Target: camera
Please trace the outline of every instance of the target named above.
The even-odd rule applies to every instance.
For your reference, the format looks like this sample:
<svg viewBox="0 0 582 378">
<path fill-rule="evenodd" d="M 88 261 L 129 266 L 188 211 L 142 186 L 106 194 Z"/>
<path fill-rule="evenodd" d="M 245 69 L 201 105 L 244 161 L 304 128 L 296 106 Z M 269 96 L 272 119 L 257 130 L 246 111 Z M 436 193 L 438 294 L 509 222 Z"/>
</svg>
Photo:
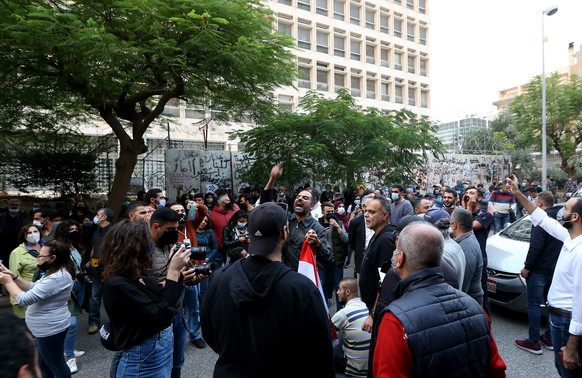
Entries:
<svg viewBox="0 0 582 378">
<path fill-rule="evenodd" d="M 207 262 L 206 262 L 202 264 L 196 264 L 193 269 L 196 276 L 197 275 L 204 275 L 208 276 L 212 275 L 214 271 L 214 267 L 213 263 Z"/>
<path fill-rule="evenodd" d="M 204 246 L 196 246 L 192 247 L 190 246 L 190 242 L 188 239 L 184 239 L 183 243 L 177 242 L 175 245 L 177 251 L 183 244 L 187 250 L 187 248 L 189 248 L 191 253 L 190 259 L 193 260 L 204 260 L 206 257 L 206 247 Z"/>
<path fill-rule="evenodd" d="M 190 259 L 193 260 L 204 260 L 206 257 L 206 247 L 204 246 L 197 246 L 195 247 L 190 247 L 191 254 Z"/>
<path fill-rule="evenodd" d="M 76 275 L 77 280 L 81 283 L 89 284 L 93 284 L 94 282 L 91 276 L 85 272 L 84 271 Z"/>
</svg>

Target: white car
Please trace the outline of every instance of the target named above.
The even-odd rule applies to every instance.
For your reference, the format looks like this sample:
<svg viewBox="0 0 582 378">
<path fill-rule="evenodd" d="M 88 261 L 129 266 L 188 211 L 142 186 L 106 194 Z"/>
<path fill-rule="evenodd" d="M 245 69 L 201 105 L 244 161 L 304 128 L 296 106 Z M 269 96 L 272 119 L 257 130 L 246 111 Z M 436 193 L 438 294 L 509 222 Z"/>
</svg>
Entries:
<svg viewBox="0 0 582 378">
<path fill-rule="evenodd" d="M 516 311 L 527 313 L 527 293 L 525 280 L 520 274 L 527 256 L 532 226 L 530 216 L 526 215 L 509 225 L 500 232 L 488 238 L 486 248 L 488 260 L 487 269 L 488 274 L 487 285 L 488 296 L 491 302 Z M 562 219 L 563 207 L 558 214 L 558 219 Z"/>
</svg>

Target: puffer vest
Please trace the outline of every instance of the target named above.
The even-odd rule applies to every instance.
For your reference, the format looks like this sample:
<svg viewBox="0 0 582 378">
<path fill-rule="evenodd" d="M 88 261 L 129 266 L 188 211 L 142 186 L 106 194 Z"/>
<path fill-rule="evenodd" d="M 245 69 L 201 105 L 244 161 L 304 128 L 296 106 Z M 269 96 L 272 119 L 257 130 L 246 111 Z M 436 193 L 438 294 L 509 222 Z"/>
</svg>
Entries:
<svg viewBox="0 0 582 378">
<path fill-rule="evenodd" d="M 490 346 L 490 327 L 489 322 L 482 308 L 474 299 L 445 283 L 439 267 L 423 269 L 412 274 L 400 282 L 394 290 L 398 299 L 385 308 L 383 312 L 390 311 L 402 324 L 405 329 L 414 364 L 414 377 L 486 377 L 491 353 Z"/>
</svg>

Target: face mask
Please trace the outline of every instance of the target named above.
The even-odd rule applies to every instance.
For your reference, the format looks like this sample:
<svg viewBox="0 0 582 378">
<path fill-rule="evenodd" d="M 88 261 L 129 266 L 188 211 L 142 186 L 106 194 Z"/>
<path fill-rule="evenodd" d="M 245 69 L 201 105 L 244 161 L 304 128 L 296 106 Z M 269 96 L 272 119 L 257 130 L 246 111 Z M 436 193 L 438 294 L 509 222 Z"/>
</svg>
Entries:
<svg viewBox="0 0 582 378">
<path fill-rule="evenodd" d="M 157 207 L 157 208 L 161 208 L 166 206 L 166 201 L 165 199 L 161 199 L 160 201 L 159 199 L 159 203 Z"/>
<path fill-rule="evenodd" d="M 40 240 L 40 234 L 36 233 L 32 233 L 34 234 L 28 234 L 26 237 L 26 241 L 32 244 L 35 244 L 39 242 Z"/>
<path fill-rule="evenodd" d="M 162 246 L 171 245 L 176 243 L 179 235 L 178 230 L 168 230 L 163 233 L 159 238 L 159 242 L 160 246 Z"/>
<path fill-rule="evenodd" d="M 210 198 L 206 198 L 206 203 L 211 204 L 213 203 L 213 198 L 209 197 Z"/>
<path fill-rule="evenodd" d="M 357 205 L 359 205 L 361 202 L 361 200 L 356 199 L 355 201 L 354 199 L 354 204 Z"/>
<path fill-rule="evenodd" d="M 93 222 L 96 226 L 97 225 L 100 223 L 100 220 L 97 215 L 93 218 Z"/>
<path fill-rule="evenodd" d="M 438 196 L 440 193 L 440 191 L 438 190 L 434 190 L 433 192 L 435 196 Z"/>
<path fill-rule="evenodd" d="M 341 207 L 337 209 L 337 213 L 340 215 L 346 214 L 345 213 L 345 208 Z"/>
<path fill-rule="evenodd" d="M 178 221 L 180 225 L 184 225 L 186 222 L 186 215 L 184 214 L 180 214 L 180 217 Z"/>
<path fill-rule="evenodd" d="M 397 193 L 391 193 L 391 200 L 393 201 L 397 201 L 399 198 L 399 194 Z"/>
<path fill-rule="evenodd" d="M 53 222 L 53 225 L 55 228 L 59 226 L 58 225 L 62 223 L 61 221 L 57 221 Z"/>
<path fill-rule="evenodd" d="M 33 225 L 34 225 L 38 227 L 42 227 L 42 222 L 37 220 L 33 220 Z"/>
<path fill-rule="evenodd" d="M 14 214 L 15 214 L 19 213 L 20 209 L 18 208 L 10 208 L 9 211 L 9 213 Z"/>
<path fill-rule="evenodd" d="M 247 222 L 237 222 L 237 227 L 240 229 L 244 228 L 245 226 L 246 228 Z"/>
<path fill-rule="evenodd" d="M 72 231 L 74 232 L 69 232 L 69 237 L 73 243 L 75 243 L 79 240 L 80 236 L 79 232 L 77 231 Z"/>
<path fill-rule="evenodd" d="M 93 222 L 85 222 L 84 225 L 85 228 L 91 228 L 93 226 Z"/>
<path fill-rule="evenodd" d="M 32 210 L 33 212 L 37 212 L 41 209 L 37 207 L 33 207 Z"/>
<path fill-rule="evenodd" d="M 126 207 L 128 206 L 130 202 L 123 202 L 123 206 Z"/>
<path fill-rule="evenodd" d="M 52 264 L 50 262 L 46 261 L 41 264 L 38 264 L 38 267 L 41 272 L 45 272 L 49 270 L 51 268 Z"/>
</svg>

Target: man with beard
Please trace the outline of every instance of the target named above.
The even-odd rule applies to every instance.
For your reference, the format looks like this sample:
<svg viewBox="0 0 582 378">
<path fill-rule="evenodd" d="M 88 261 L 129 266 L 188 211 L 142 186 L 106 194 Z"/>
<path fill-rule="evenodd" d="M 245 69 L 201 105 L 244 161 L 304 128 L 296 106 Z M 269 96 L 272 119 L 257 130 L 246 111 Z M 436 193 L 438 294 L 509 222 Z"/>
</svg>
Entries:
<svg viewBox="0 0 582 378">
<path fill-rule="evenodd" d="M 556 265 L 552 281 L 547 297 L 547 309 L 550 317 L 551 337 L 555 360 L 555 365 L 561 377 L 582 377 L 582 370 L 580 356 L 582 345 L 580 341 L 582 337 L 582 276 L 582 197 L 571 198 L 566 202 L 562 218 L 563 226 L 557 220 L 552 218 L 544 211 L 529 201 L 519 190 L 519 182 L 516 176 L 512 174 L 512 179 L 507 181 L 511 191 L 531 216 L 532 226 L 539 226 L 550 235 L 563 243 Z"/>
<path fill-rule="evenodd" d="M 454 210 L 456 206 L 455 207 L 457 200 L 457 193 L 454 189 L 448 188 L 446 188 L 443 194 L 443 210 L 447 211 L 448 215 L 450 216 Z"/>
<path fill-rule="evenodd" d="M 311 211 L 317 202 L 311 191 L 307 189 L 303 189 L 298 192 L 293 202 L 293 208 L 290 210 L 291 214 L 288 221 L 288 231 L 287 242 L 288 252 L 283 260 L 285 264 L 289 266 L 297 272 L 300 253 L 304 240 L 308 242 L 316 252 L 318 268 L 325 264 L 330 264 L 334 263 L 334 259 L 331 247 L 328 242 L 327 234 L 323 226 L 311 215 Z M 275 181 L 283 174 L 283 168 L 281 164 L 277 164 L 272 168 L 269 180 L 265 186 L 261 193 L 260 203 L 265 204 L 273 201 L 271 189 L 274 187 Z M 315 231 L 315 234 L 307 232 L 311 230 Z"/>
</svg>

